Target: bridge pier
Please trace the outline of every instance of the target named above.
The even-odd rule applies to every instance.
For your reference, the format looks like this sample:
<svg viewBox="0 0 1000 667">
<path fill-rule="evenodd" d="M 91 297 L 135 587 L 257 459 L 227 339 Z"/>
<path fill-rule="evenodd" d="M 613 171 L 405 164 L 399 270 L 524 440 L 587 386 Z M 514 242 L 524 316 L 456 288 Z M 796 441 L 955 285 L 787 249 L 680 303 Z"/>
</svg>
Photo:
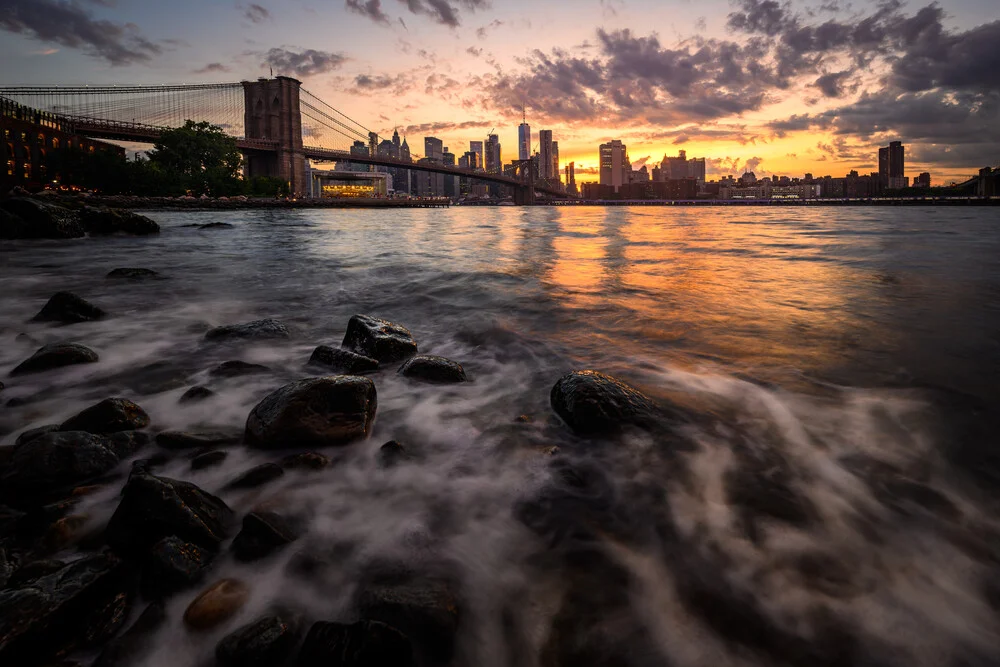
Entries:
<svg viewBox="0 0 1000 667">
<path fill-rule="evenodd" d="M 275 78 L 243 82 L 244 94 L 244 122 L 246 138 L 273 141 L 277 142 L 277 150 L 273 152 L 259 152 L 249 151 L 245 152 L 246 172 L 247 177 L 266 176 L 279 178 L 288 183 L 291 193 L 296 196 L 307 195 L 306 163 L 303 145 L 300 105 L 300 81 L 289 77 L 280 76 Z"/>
<path fill-rule="evenodd" d="M 523 185 L 513 188 L 513 202 L 517 205 L 532 205 L 536 203 L 533 184 Z"/>
</svg>

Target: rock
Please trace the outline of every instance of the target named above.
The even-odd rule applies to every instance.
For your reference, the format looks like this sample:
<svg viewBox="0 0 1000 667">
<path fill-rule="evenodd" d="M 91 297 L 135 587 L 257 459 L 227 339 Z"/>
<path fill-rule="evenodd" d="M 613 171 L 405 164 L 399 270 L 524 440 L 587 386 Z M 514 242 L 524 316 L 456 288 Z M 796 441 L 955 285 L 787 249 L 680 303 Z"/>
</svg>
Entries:
<svg viewBox="0 0 1000 667">
<path fill-rule="evenodd" d="M 63 239 L 84 237 L 85 231 L 76 212 L 51 204 L 25 197 L 16 197 L 0 202 L 0 209 L 6 212 L 7 216 L 0 216 L 0 239 Z"/>
<path fill-rule="evenodd" d="M 20 446 L 37 438 L 48 433 L 55 432 L 60 430 L 60 425 L 56 424 L 49 424 L 24 431 L 16 438 L 15 446 Z"/>
<path fill-rule="evenodd" d="M 162 602 L 157 601 L 149 604 L 133 625 L 119 637 L 109 642 L 91 667 L 128 667 L 139 664 L 144 654 L 152 648 L 150 641 L 151 635 L 162 626 L 167 617 L 165 609 Z"/>
<path fill-rule="evenodd" d="M 141 431 L 127 430 L 129 431 L 121 431 L 105 434 L 107 438 L 111 441 L 111 448 L 120 459 L 125 459 L 132 455 L 140 449 L 150 443 L 152 439 L 149 434 Z"/>
<path fill-rule="evenodd" d="M 271 554 L 294 541 L 298 538 L 298 533 L 286 520 L 279 515 L 272 512 L 251 512 L 244 517 L 241 531 L 233 541 L 231 548 L 236 559 L 243 562 L 249 562 L 263 558 Z"/>
<path fill-rule="evenodd" d="M 377 360 L 381 363 L 397 362 L 417 354 L 417 345 L 409 331 L 402 326 L 380 319 L 364 315 L 355 315 L 349 321 L 342 347 Z"/>
<path fill-rule="evenodd" d="M 281 466 L 287 470 L 321 470 L 331 466 L 331 461 L 328 457 L 316 452 L 307 452 L 286 456 L 281 461 Z"/>
<path fill-rule="evenodd" d="M 116 268 L 107 274 L 105 278 L 114 279 L 125 279 L 138 280 L 151 279 L 160 277 L 159 273 L 153 270 L 142 268 Z"/>
<path fill-rule="evenodd" d="M 149 417 L 142 408 L 130 400 L 123 398 L 108 398 L 84 410 L 62 424 L 59 430 L 70 431 L 86 431 L 92 433 L 111 433 L 145 428 L 150 422 Z"/>
<path fill-rule="evenodd" d="M 411 458 L 405 447 L 397 441 L 393 440 L 386 443 L 380 448 L 377 459 L 380 467 L 385 468 L 390 468 L 401 462 Z"/>
<path fill-rule="evenodd" d="M 398 373 L 406 377 L 436 383 L 460 383 L 469 381 L 463 368 L 459 363 L 442 357 L 430 355 L 421 355 L 410 358 L 399 368 Z"/>
<path fill-rule="evenodd" d="M 333 376 L 329 377 L 302 380 L 286 385 L 267 396 L 252 410 L 247 420 L 244 441 L 249 446 L 264 449 L 337 446 L 368 436 L 377 408 L 376 386 L 370 379 L 356 376 Z"/>
<path fill-rule="evenodd" d="M 232 378 L 265 373 L 270 372 L 270 368 L 263 365 L 234 360 L 235 361 L 226 361 L 209 371 L 209 375 L 213 377 Z"/>
<path fill-rule="evenodd" d="M 50 526 L 42 540 L 42 548 L 47 555 L 62 551 L 86 538 L 85 528 L 89 525 L 90 517 L 85 514 L 73 514 L 59 519 Z"/>
<path fill-rule="evenodd" d="M 177 450 L 203 448 L 212 448 L 237 444 L 241 441 L 241 434 L 220 432 L 203 432 L 199 433 L 175 431 L 164 431 L 156 435 L 156 442 L 158 446 L 171 450 Z"/>
<path fill-rule="evenodd" d="M 277 320 L 271 319 L 265 319 L 242 324 L 217 327 L 206 332 L 205 339 L 212 341 L 258 340 L 281 339 L 290 338 L 290 333 L 284 324 Z"/>
<path fill-rule="evenodd" d="M 118 233 L 134 235 L 152 235 L 160 233 L 160 228 L 158 224 L 149 218 L 127 210 L 89 207 L 84 207 L 80 212 L 80 222 L 89 235 L 108 235 Z"/>
<path fill-rule="evenodd" d="M 255 467 L 245 472 L 235 479 L 227 484 L 224 488 L 228 490 L 235 489 L 250 489 L 262 486 L 280 477 L 284 474 L 284 470 L 279 465 L 272 463 L 266 463 Z"/>
<path fill-rule="evenodd" d="M 0 480 L 0 493 L 10 502 L 18 505 L 34 502 L 78 485 L 108 472 L 119 464 L 120 459 L 114 450 L 116 445 L 107 437 L 79 431 L 46 433 L 17 448 Z"/>
<path fill-rule="evenodd" d="M 219 450 L 207 452 L 200 454 L 191 460 L 190 466 L 192 471 L 201 470 L 221 464 L 228 457 L 228 452 Z"/>
<path fill-rule="evenodd" d="M 39 349 L 29 358 L 12 370 L 10 374 L 14 376 L 35 373 L 76 364 L 95 363 L 99 358 L 96 352 L 82 345 L 71 343 L 57 343 L 43 346 Z"/>
<path fill-rule="evenodd" d="M 178 402 L 181 404 L 188 404 L 202 401 L 215 395 L 215 392 L 203 386 L 194 386 L 187 390 L 180 398 Z"/>
<path fill-rule="evenodd" d="M 42 309 L 33 317 L 33 321 L 52 322 L 58 322 L 68 324 L 97 320 L 107 317 L 105 311 L 70 292 L 58 292 L 52 296 Z"/>
<path fill-rule="evenodd" d="M 12 588 L 17 588 L 28 585 L 43 577 L 45 577 L 61 570 L 66 566 L 66 562 L 61 560 L 49 559 L 43 559 L 30 562 L 17 569 L 10 577 L 7 583 L 7 587 Z"/>
<path fill-rule="evenodd" d="M 245 604 L 249 598 L 250 590 L 247 585 L 237 579 L 224 579 L 217 582 L 205 590 L 189 604 L 185 612 L 183 618 L 185 625 L 194 630 L 205 631 L 216 627 L 236 614 Z"/>
<path fill-rule="evenodd" d="M 0 665 L 25 665 L 39 663 L 67 649 L 96 644 L 116 631 L 124 621 L 130 597 L 131 581 L 127 569 L 119 559 L 109 553 L 83 557 L 55 572 L 39 578 L 23 586 L 0 591 Z"/>
<path fill-rule="evenodd" d="M 174 593 L 197 584 L 203 577 L 215 554 L 195 544 L 171 535 L 154 544 L 145 558 L 142 576 L 142 585 L 143 595 L 148 598 L 156 598 Z"/>
<path fill-rule="evenodd" d="M 11 535 L 16 531 L 21 520 L 26 516 L 25 512 L 13 508 L 5 505 L 0 505 L 0 544 L 2 544 L 2 539 Z"/>
<path fill-rule="evenodd" d="M 235 227 L 229 223 L 217 222 L 209 223 L 198 225 L 197 226 L 198 229 L 229 229 Z"/>
<path fill-rule="evenodd" d="M 269 667 L 283 664 L 293 651 L 299 639 L 301 626 L 301 619 L 289 613 L 282 613 L 261 618 L 230 633 L 217 645 L 215 653 L 217 663 L 223 667 Z"/>
<path fill-rule="evenodd" d="M 116 551 L 126 554 L 137 554 L 145 552 L 164 537 L 174 536 L 210 550 L 217 550 L 228 534 L 233 517 L 232 512 L 222 500 L 189 483 L 151 475 L 141 466 L 134 470 L 123 491 L 123 497 L 107 527 L 106 540 Z"/>
<path fill-rule="evenodd" d="M 352 624 L 317 622 L 310 628 L 294 667 L 372 667 L 382 665 L 396 667 L 411 667 L 415 665 L 412 648 L 409 639 L 393 627 L 376 621 L 362 621 Z"/>
<path fill-rule="evenodd" d="M 585 436 L 619 432 L 626 426 L 648 426 L 655 422 L 659 412 L 658 407 L 645 395 L 616 378 L 594 371 L 577 371 L 563 376 L 554 386 L 550 395 L 550 401 L 554 410 L 575 433 Z"/>
<path fill-rule="evenodd" d="M 334 348 L 327 346 L 318 346 L 311 355 L 309 365 L 317 367 L 340 374 L 358 374 L 378 370 L 380 363 L 376 360 L 348 350 Z"/>
</svg>

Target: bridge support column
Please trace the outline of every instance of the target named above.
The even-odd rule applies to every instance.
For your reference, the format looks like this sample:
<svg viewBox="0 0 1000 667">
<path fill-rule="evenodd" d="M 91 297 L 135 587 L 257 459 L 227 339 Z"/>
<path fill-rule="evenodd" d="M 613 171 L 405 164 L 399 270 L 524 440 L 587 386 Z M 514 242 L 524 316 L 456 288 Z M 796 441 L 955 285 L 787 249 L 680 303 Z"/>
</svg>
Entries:
<svg viewBox="0 0 1000 667">
<path fill-rule="evenodd" d="M 531 205 L 535 204 L 535 194 L 533 185 L 522 185 L 514 188 L 513 197 L 513 202 L 517 205 Z"/>
<path fill-rule="evenodd" d="M 308 193 L 302 134 L 300 103 L 300 81 L 289 77 L 280 76 L 275 78 L 243 82 L 245 110 L 244 116 L 245 136 L 249 139 L 262 139 L 277 142 L 277 150 L 273 153 L 246 153 L 247 177 L 263 176 L 276 177 L 287 182 L 293 195 L 302 196 Z"/>
</svg>

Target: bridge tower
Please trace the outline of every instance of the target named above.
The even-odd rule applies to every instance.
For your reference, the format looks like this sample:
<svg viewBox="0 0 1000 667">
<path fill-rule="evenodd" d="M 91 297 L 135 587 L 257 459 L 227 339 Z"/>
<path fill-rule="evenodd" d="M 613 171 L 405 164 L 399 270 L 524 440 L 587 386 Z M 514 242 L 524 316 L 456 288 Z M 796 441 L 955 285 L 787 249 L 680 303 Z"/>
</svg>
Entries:
<svg viewBox="0 0 1000 667">
<path fill-rule="evenodd" d="M 279 76 L 274 78 L 243 82 L 245 136 L 249 139 L 259 139 L 277 142 L 277 151 L 247 151 L 246 156 L 247 173 L 249 177 L 264 176 L 277 177 L 289 183 L 292 194 L 301 196 L 309 191 L 306 179 L 306 166 L 303 145 L 300 105 L 300 92 L 301 82 L 289 77 Z"/>
<path fill-rule="evenodd" d="M 516 177 L 522 184 L 513 188 L 513 202 L 517 205 L 534 205 L 536 201 L 534 185 L 534 174 L 533 161 L 529 159 L 527 160 L 518 160 L 513 162 Z"/>
</svg>

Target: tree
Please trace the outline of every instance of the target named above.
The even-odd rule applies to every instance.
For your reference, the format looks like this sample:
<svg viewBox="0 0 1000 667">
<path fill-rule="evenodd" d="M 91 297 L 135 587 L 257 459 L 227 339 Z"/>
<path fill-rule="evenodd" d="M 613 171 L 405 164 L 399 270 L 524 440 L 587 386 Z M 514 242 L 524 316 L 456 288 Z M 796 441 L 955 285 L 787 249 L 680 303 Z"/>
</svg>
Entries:
<svg viewBox="0 0 1000 667">
<path fill-rule="evenodd" d="M 197 123 L 188 119 L 183 127 L 164 131 L 149 153 L 150 166 L 179 179 L 185 189 L 195 195 L 208 194 L 215 196 L 229 196 L 242 193 L 244 186 L 240 178 L 242 156 L 237 148 L 235 139 L 225 134 L 222 129 L 207 122 Z"/>
</svg>

